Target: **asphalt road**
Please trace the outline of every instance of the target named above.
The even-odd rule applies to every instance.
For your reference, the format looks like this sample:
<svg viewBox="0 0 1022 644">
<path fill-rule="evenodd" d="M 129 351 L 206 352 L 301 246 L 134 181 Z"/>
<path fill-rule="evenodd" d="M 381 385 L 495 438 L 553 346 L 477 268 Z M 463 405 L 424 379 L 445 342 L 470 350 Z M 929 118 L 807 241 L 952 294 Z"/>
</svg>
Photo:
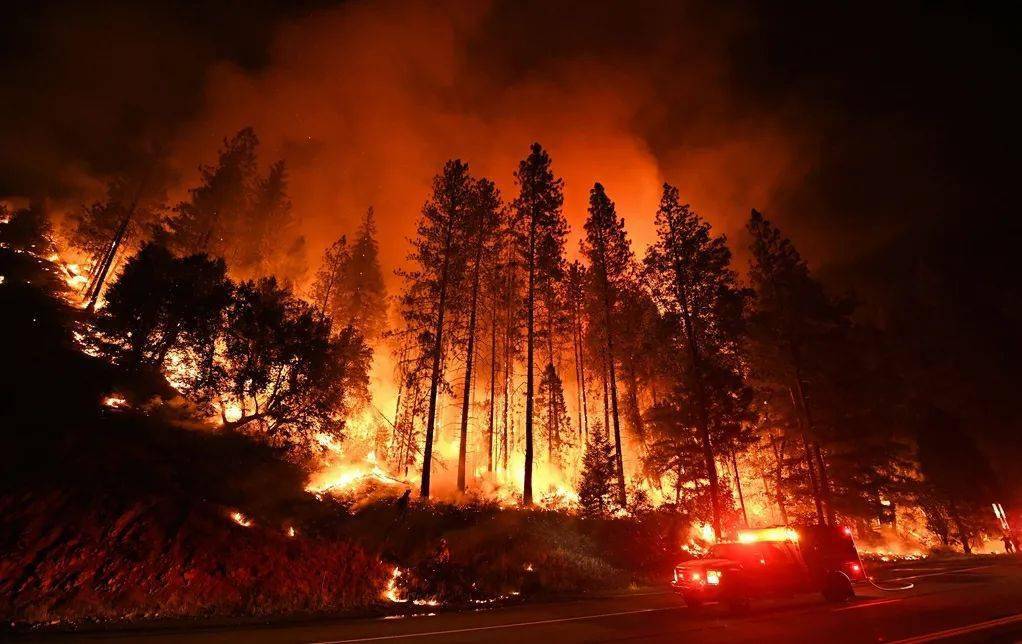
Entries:
<svg viewBox="0 0 1022 644">
<path fill-rule="evenodd" d="M 462 612 L 448 612 L 422 607 L 419 614 L 372 619 L 324 621 L 314 623 L 74 635 L 74 641 L 119 643 L 134 641 L 155 644 L 252 642 L 257 643 L 298 643 L 399 642 L 432 643 L 573 642 L 828 642 L 1022 642 L 1022 559 L 980 557 L 947 561 L 902 562 L 877 574 L 880 584 L 895 585 L 916 584 L 910 591 L 882 592 L 868 586 L 859 588 L 856 601 L 839 605 L 827 604 L 817 595 L 756 602 L 748 613 L 734 616 L 721 607 L 709 605 L 697 610 L 687 608 L 666 589 L 653 589 L 578 601 L 524 604 Z M 57 641 L 61 636 L 35 634 L 26 640 Z"/>
</svg>

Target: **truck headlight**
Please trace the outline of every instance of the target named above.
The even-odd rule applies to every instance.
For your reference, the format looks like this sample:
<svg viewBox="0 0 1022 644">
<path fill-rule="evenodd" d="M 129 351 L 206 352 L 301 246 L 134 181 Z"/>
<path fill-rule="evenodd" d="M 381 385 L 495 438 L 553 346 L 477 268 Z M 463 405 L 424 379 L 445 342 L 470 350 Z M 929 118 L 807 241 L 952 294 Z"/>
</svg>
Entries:
<svg viewBox="0 0 1022 644">
<path fill-rule="evenodd" d="M 721 572 L 714 570 L 709 570 L 706 574 L 706 583 L 709 585 L 718 585 L 720 582 Z"/>
</svg>

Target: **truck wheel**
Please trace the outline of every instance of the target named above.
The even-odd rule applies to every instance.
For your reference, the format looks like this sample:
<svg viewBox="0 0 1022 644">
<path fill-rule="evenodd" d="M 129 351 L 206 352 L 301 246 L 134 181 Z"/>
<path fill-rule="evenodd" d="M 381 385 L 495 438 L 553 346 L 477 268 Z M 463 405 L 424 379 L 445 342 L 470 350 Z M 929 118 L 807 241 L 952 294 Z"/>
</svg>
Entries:
<svg viewBox="0 0 1022 644">
<path fill-rule="evenodd" d="M 731 613 L 740 613 L 747 612 L 751 606 L 751 598 L 743 579 L 739 576 L 733 576 L 729 579 L 721 586 L 721 597 Z"/>
<path fill-rule="evenodd" d="M 686 595 L 682 596 L 686 606 L 692 609 L 697 609 L 701 607 L 703 603 L 702 599 L 698 597 L 691 595 Z"/>
<path fill-rule="evenodd" d="M 827 576 L 824 582 L 824 586 L 822 590 L 823 597 L 829 602 L 845 602 L 849 601 L 855 597 L 855 592 L 850 580 L 845 574 L 839 571 L 832 571 Z"/>
</svg>

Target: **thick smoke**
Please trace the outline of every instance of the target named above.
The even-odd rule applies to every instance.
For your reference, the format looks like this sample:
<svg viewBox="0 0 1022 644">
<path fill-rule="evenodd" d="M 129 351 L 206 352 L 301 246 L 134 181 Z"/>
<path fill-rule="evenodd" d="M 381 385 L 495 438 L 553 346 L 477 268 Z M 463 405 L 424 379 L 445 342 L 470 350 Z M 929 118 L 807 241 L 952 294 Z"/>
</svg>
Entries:
<svg viewBox="0 0 1022 644">
<path fill-rule="evenodd" d="M 728 50 L 745 30 L 743 14 L 668 5 L 625 11 L 616 4 L 569 9 L 541 3 L 362 2 L 308 11 L 265 27 L 256 17 L 201 21 L 203 36 L 221 35 L 212 25 L 252 30 L 251 42 L 265 41 L 260 57 L 237 52 L 227 57 L 161 10 L 155 13 L 167 28 L 155 29 L 141 10 L 126 7 L 101 14 L 73 8 L 34 17 L 49 49 L 11 91 L 24 90 L 37 102 L 18 117 L 27 125 L 9 134 L 30 157 L 4 154 L 3 168 L 15 168 L 0 193 L 46 196 L 69 208 L 96 194 L 104 178 L 136 162 L 140 149 L 156 140 L 164 144 L 177 178 L 169 193 L 180 198 L 196 179 L 198 164 L 211 162 L 223 137 L 251 124 L 262 139 L 261 160 L 287 159 L 293 200 L 313 257 L 339 233 L 352 230 L 367 206 L 374 205 L 381 224 L 383 261 L 388 269 L 401 264 L 431 177 L 448 157 L 464 158 L 475 173 L 492 177 L 509 197 L 513 194 L 512 172 L 534 139 L 547 146 L 566 185 L 565 211 L 577 234 L 584 218 L 588 191 L 594 181 L 604 182 L 626 220 L 638 251 L 652 238 L 652 219 L 663 180 L 678 184 L 686 198 L 724 232 L 738 231 L 750 207 L 771 208 L 773 196 L 796 185 L 808 167 L 798 131 L 734 93 Z"/>
<path fill-rule="evenodd" d="M 264 141 L 264 154 L 289 160 L 294 204 L 313 249 L 322 248 L 341 231 L 352 229 L 366 207 L 374 204 L 384 234 L 383 261 L 391 267 L 401 264 L 431 178 L 447 158 L 459 157 L 469 162 L 474 172 L 494 178 L 508 196 L 514 192 L 511 173 L 533 139 L 548 147 L 566 184 L 565 211 L 577 232 L 584 218 L 588 189 L 600 179 L 615 199 L 639 248 L 652 239 L 652 219 L 663 180 L 677 182 L 688 199 L 726 232 L 737 230 L 751 205 L 767 206 L 782 183 L 798 179 L 795 136 L 767 114 L 745 115 L 727 100 L 725 40 L 699 36 L 706 19 L 668 11 L 646 44 L 616 43 L 611 37 L 631 28 L 578 11 L 546 15 L 526 7 L 507 17 L 505 8 L 480 4 L 386 2 L 353 4 L 316 12 L 281 26 L 271 48 L 268 67 L 255 72 L 220 63 L 208 75 L 204 112 L 185 127 L 175 147 L 176 160 L 184 170 L 207 158 L 219 136 L 251 123 Z M 650 146 L 649 135 L 667 132 L 674 144 Z M 507 24 L 528 34 L 523 42 L 507 36 Z M 539 34 L 527 30 L 542 23 Z"/>
</svg>

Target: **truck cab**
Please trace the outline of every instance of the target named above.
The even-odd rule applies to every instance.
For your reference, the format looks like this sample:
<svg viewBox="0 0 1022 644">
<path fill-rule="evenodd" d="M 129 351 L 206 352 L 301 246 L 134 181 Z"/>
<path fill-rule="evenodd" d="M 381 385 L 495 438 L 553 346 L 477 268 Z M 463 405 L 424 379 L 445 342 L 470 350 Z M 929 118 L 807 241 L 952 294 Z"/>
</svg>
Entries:
<svg viewBox="0 0 1022 644">
<path fill-rule="evenodd" d="M 839 528 L 813 527 L 801 529 L 781 527 L 741 531 L 736 542 L 714 544 L 703 557 L 678 564 L 674 570 L 672 589 L 684 599 L 688 606 L 697 607 L 708 602 L 723 602 L 734 608 L 746 608 L 752 599 L 773 596 L 788 596 L 800 593 L 819 592 L 829 601 L 846 601 L 854 597 L 853 581 L 866 579 L 849 532 Z"/>
</svg>

